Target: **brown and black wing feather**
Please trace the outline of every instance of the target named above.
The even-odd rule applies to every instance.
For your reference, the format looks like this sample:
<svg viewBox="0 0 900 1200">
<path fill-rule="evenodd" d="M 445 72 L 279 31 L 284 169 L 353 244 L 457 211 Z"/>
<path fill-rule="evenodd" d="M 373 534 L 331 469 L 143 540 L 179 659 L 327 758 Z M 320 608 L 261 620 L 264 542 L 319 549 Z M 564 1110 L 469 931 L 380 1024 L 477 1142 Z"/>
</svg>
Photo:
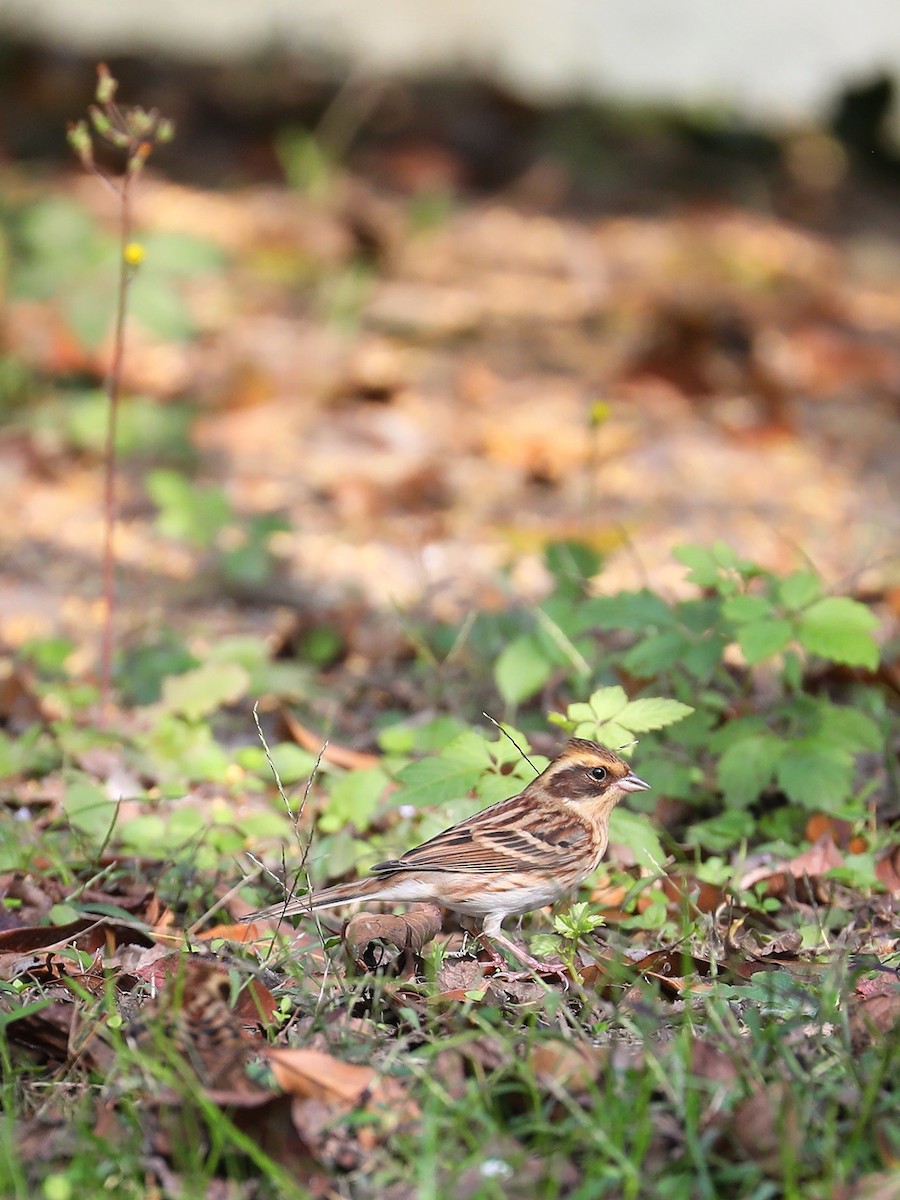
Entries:
<svg viewBox="0 0 900 1200">
<path fill-rule="evenodd" d="M 522 813 L 521 796 L 517 795 L 492 806 L 453 826 L 395 859 L 376 864 L 371 872 L 378 876 L 411 871 L 443 871 L 457 873 L 500 873 L 532 869 L 544 871 L 582 859 L 590 844 L 591 834 L 586 825 L 574 816 L 562 821 L 557 811 L 549 815 L 540 804 Z"/>
</svg>

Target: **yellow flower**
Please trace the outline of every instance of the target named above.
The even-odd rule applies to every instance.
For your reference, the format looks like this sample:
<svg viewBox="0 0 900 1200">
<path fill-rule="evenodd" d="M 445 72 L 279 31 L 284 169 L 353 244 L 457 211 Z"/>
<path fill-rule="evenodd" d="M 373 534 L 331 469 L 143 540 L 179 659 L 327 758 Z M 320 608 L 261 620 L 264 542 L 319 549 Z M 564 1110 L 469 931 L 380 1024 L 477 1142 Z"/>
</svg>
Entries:
<svg viewBox="0 0 900 1200">
<path fill-rule="evenodd" d="M 144 248 L 139 242 L 129 242 L 125 247 L 123 252 L 125 261 L 129 266 L 136 267 L 140 265 L 144 257 Z"/>
</svg>

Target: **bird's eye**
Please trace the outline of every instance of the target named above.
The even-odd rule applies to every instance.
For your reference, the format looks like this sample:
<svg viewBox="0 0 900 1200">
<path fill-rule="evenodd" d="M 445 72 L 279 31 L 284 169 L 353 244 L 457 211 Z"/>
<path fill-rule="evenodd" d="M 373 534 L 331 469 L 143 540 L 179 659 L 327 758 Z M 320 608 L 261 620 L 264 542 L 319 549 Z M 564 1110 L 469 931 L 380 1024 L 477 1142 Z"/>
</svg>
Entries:
<svg viewBox="0 0 900 1200">
<path fill-rule="evenodd" d="M 591 769 L 590 772 L 592 779 L 598 782 L 602 782 L 607 778 L 608 772 L 606 768 L 601 766 L 598 766 Z"/>
</svg>

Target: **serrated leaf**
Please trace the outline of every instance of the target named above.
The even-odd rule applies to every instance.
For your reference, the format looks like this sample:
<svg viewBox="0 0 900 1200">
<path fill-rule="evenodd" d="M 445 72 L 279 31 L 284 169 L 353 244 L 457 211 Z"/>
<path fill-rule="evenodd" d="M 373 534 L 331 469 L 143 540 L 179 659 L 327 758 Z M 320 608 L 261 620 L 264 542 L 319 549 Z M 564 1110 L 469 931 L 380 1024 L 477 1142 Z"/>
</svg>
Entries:
<svg viewBox="0 0 900 1200">
<path fill-rule="evenodd" d="M 799 640 L 807 650 L 833 661 L 874 670 L 878 666 L 879 652 L 873 633 L 879 623 L 873 613 L 864 605 L 848 597 L 826 597 L 816 602 L 801 614 L 798 631 Z"/>
<path fill-rule="evenodd" d="M 610 819 L 609 842 L 626 846 L 632 853 L 639 864 L 654 872 L 660 872 L 667 858 L 651 820 L 647 816 L 619 806 L 612 813 Z"/>
<path fill-rule="evenodd" d="M 735 742 L 726 749 L 719 760 L 717 771 L 718 783 L 723 792 L 726 804 L 730 807 L 743 808 L 754 802 L 772 779 L 784 749 L 783 743 L 772 734 L 763 733 L 750 736 Z"/>
<path fill-rule="evenodd" d="M 583 617 L 600 628 L 622 628 L 644 633 L 655 626 L 671 626 L 675 618 L 672 609 L 655 593 L 648 589 L 632 592 L 621 592 L 611 596 L 596 597 L 580 605 Z"/>
<path fill-rule="evenodd" d="M 768 619 L 753 621 L 739 626 L 736 632 L 736 639 L 748 664 L 752 666 L 778 653 L 788 645 L 794 634 L 794 627 L 790 621 L 783 619 Z"/>
<path fill-rule="evenodd" d="M 661 697 L 647 697 L 629 702 L 623 710 L 618 713 L 617 722 L 632 733 L 638 733 L 665 728 L 683 719 L 693 713 L 694 708 L 677 700 Z"/>
<path fill-rule="evenodd" d="M 827 704 L 822 710 L 819 729 L 819 736 L 821 740 L 832 743 L 852 753 L 864 751 L 877 752 L 883 750 L 884 736 L 878 724 L 867 714 L 855 708 Z"/>
<path fill-rule="evenodd" d="M 417 806 L 439 804 L 466 794 L 476 785 L 482 769 L 437 757 L 424 759 L 404 767 L 398 774 L 397 779 L 402 787 L 391 796 L 391 804 Z"/>
<path fill-rule="evenodd" d="M 497 688 L 505 704 L 512 707 L 533 696 L 543 687 L 554 668 L 533 635 L 523 635 L 507 645 L 497 659 L 494 668 L 494 677 Z"/>
<path fill-rule="evenodd" d="M 592 694 L 588 702 L 592 718 L 599 724 L 616 717 L 628 706 L 628 697 L 622 686 L 616 685 L 607 688 L 599 689 Z"/>
<path fill-rule="evenodd" d="M 740 623 L 760 620 L 771 616 L 772 610 L 772 604 L 767 598 L 759 595 L 740 594 L 727 598 L 722 605 L 722 613 L 729 620 Z"/>
<path fill-rule="evenodd" d="M 222 706 L 234 703 L 246 694 L 249 682 L 249 675 L 245 668 L 235 663 L 221 662 L 207 662 L 192 670 L 164 680 L 160 707 L 167 712 L 181 714 L 190 721 L 196 721 L 215 712 Z"/>
<path fill-rule="evenodd" d="M 853 775 L 853 759 L 845 750 L 810 739 L 789 745 L 778 764 L 777 777 L 779 785 L 791 801 L 810 809 L 833 813 L 840 809 L 850 793 Z"/>
<path fill-rule="evenodd" d="M 705 821 L 696 823 L 687 830 L 686 838 L 689 843 L 716 852 L 726 851 L 741 841 L 750 839 L 754 833 L 756 824 L 752 815 L 742 810 L 732 809 L 719 814 Z"/>
<path fill-rule="evenodd" d="M 790 609 L 798 609 L 812 603 L 821 595 L 822 586 L 820 578 L 814 572 L 804 571 L 798 571 L 779 581 L 778 588 L 778 594 L 783 604 Z"/>
<path fill-rule="evenodd" d="M 623 658 L 623 663 L 630 672 L 642 676 L 652 676 L 677 664 L 691 643 L 679 630 L 670 629 L 644 638 L 628 651 Z"/>
<path fill-rule="evenodd" d="M 594 721 L 586 722 L 575 727 L 571 736 L 600 742 L 617 752 L 628 749 L 634 741 L 632 732 L 617 722 L 611 720 L 600 724 Z"/>
<path fill-rule="evenodd" d="M 713 587 L 719 582 L 720 574 L 719 564 L 713 552 L 703 547 L 692 545 L 682 545 L 674 548 L 673 556 L 678 561 L 689 568 L 688 578 L 698 586 L 702 588 Z"/>
</svg>

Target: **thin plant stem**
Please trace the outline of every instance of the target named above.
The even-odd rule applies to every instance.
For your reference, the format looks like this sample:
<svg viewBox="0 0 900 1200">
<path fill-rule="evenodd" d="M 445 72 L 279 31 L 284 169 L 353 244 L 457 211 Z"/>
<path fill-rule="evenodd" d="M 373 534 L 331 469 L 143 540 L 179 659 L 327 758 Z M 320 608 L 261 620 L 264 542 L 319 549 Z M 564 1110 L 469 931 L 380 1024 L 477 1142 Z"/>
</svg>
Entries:
<svg viewBox="0 0 900 1200">
<path fill-rule="evenodd" d="M 115 613 L 116 607 L 115 543 L 117 508 L 117 434 L 122 372 L 124 360 L 128 288 L 133 274 L 126 257 L 126 249 L 131 240 L 132 220 L 130 189 L 131 175 L 127 171 L 120 188 L 116 189 L 120 197 L 119 248 L 119 271 L 112 361 L 107 377 L 108 416 L 104 462 L 104 526 L 102 572 L 103 619 L 101 641 L 101 711 L 105 719 L 110 714 Z"/>
</svg>

